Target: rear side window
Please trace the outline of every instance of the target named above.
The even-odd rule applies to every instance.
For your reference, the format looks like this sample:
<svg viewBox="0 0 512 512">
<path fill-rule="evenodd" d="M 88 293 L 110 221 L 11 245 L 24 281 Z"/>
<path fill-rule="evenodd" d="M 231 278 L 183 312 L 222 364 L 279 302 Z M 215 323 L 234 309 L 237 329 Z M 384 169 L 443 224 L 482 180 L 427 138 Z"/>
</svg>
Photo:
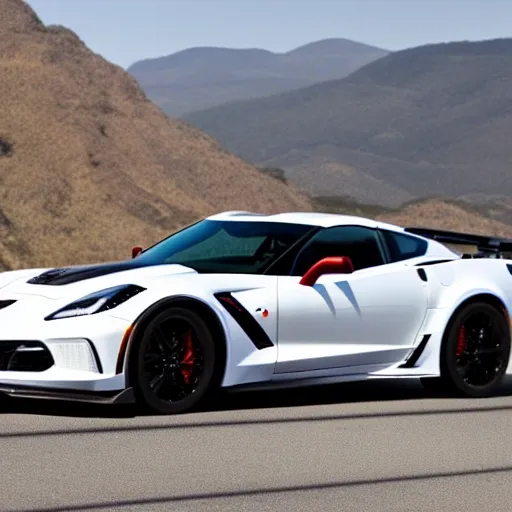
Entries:
<svg viewBox="0 0 512 512">
<path fill-rule="evenodd" d="M 384 261 L 379 245 L 376 230 L 360 226 L 338 226 L 323 229 L 313 237 L 298 255 L 291 275 L 303 275 L 314 264 L 326 257 L 346 256 L 350 258 L 356 270 L 382 265 Z"/>
<path fill-rule="evenodd" d="M 396 262 L 421 256 L 425 254 L 428 246 L 428 242 L 405 234 L 382 230 L 381 232 L 384 237 L 390 253 L 391 261 Z"/>
</svg>

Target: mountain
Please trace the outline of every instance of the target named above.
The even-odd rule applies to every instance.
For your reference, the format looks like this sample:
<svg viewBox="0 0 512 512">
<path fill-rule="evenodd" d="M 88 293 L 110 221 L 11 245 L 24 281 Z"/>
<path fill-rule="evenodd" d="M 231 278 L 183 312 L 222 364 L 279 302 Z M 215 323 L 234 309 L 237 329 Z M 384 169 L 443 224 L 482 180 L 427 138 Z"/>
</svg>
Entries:
<svg viewBox="0 0 512 512">
<path fill-rule="evenodd" d="M 209 136 L 180 122 L 169 120 L 163 112 L 148 100 L 133 77 L 89 50 L 77 36 L 66 28 L 43 25 L 29 6 L 20 0 L 1 0 L 0 5 L 0 174 L 0 267 L 11 268 L 87 263 L 129 257 L 131 245 L 149 245 L 183 225 L 220 210 L 243 209 L 272 212 L 311 209 L 309 200 L 294 189 L 269 177 L 222 149 Z"/>
<path fill-rule="evenodd" d="M 393 53 L 358 70 L 344 79 L 329 81 L 306 88 L 257 100 L 237 102 L 184 116 L 190 123 L 212 135 L 228 149 L 259 166 L 284 168 L 288 179 L 314 194 L 348 196 L 367 202 L 394 206 L 417 197 L 436 195 L 455 197 L 475 194 L 512 196 L 512 146 L 509 140 L 512 123 L 512 38 L 477 42 L 459 42 L 423 46 Z"/>
<path fill-rule="evenodd" d="M 208 47 L 192 48 L 168 56 L 140 61 L 130 66 L 128 70 L 139 82 L 150 98 L 172 117 L 178 117 L 187 112 L 207 108 L 234 100 L 262 97 L 310 85 L 317 82 L 344 77 L 358 68 L 388 54 L 386 50 L 344 39 L 328 39 L 308 44 L 286 53 L 281 54 L 259 49 L 235 49 Z"/>
<path fill-rule="evenodd" d="M 455 201 L 443 200 L 437 198 L 415 201 L 405 205 L 397 211 L 384 212 L 377 215 L 380 220 L 404 226 L 417 226 L 456 231 L 491 236 L 498 236 L 512 238 L 512 227 L 509 222 L 502 222 L 486 217 L 474 209 L 472 205 Z"/>
</svg>

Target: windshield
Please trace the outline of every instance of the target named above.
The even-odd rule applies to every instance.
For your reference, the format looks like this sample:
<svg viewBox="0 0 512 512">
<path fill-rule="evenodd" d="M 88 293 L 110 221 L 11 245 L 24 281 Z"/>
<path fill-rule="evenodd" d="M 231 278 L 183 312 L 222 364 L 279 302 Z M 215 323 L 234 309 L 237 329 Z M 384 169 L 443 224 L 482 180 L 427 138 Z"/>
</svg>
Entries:
<svg viewBox="0 0 512 512">
<path fill-rule="evenodd" d="M 143 252 L 138 258 L 149 265 L 168 264 L 180 264 L 191 268 L 201 273 L 230 273 L 257 274 L 262 272 L 296 242 L 314 228 L 306 225 L 264 222 L 224 221 L 203 220 L 173 235 Z"/>
</svg>

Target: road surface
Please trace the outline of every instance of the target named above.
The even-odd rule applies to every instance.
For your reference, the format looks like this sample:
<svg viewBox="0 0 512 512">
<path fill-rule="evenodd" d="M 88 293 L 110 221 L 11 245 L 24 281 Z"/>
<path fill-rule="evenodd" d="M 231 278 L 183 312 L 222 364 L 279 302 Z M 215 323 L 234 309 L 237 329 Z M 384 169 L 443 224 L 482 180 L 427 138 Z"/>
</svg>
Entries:
<svg viewBox="0 0 512 512">
<path fill-rule="evenodd" d="M 430 399 L 418 385 L 404 381 L 372 382 L 317 388 L 315 397 L 310 390 L 240 394 L 224 399 L 216 410 L 174 417 L 134 416 L 131 410 L 29 401 L 9 403 L 0 415 L 1 492 L 0 511 L 103 511 L 112 510 L 135 511 L 312 511 L 388 512 L 413 511 L 512 512 L 512 395 L 510 383 L 500 397 L 484 400 Z"/>
</svg>

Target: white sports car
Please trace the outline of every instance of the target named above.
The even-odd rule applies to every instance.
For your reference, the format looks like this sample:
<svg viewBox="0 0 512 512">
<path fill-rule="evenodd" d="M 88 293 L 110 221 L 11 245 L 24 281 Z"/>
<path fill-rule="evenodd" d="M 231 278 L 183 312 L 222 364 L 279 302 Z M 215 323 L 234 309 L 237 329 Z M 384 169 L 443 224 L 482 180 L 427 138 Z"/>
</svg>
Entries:
<svg viewBox="0 0 512 512">
<path fill-rule="evenodd" d="M 190 410 L 220 388 L 244 389 L 318 384 L 374 378 L 418 377 L 427 385 L 440 387 L 446 392 L 478 397 L 491 395 L 508 370 L 511 340 L 509 315 L 512 307 L 512 261 L 503 259 L 502 252 L 512 248 L 508 240 L 423 229 L 403 228 L 359 217 L 329 214 L 293 213 L 266 216 L 245 212 L 226 212 L 203 219 L 147 249 L 134 248 L 131 260 L 75 267 L 8 271 L 0 274 L 0 392 L 13 396 L 54 398 L 111 403 L 138 403 L 157 413 L 177 413 Z M 447 247 L 447 243 L 478 245 L 479 254 L 462 255 Z"/>
</svg>

